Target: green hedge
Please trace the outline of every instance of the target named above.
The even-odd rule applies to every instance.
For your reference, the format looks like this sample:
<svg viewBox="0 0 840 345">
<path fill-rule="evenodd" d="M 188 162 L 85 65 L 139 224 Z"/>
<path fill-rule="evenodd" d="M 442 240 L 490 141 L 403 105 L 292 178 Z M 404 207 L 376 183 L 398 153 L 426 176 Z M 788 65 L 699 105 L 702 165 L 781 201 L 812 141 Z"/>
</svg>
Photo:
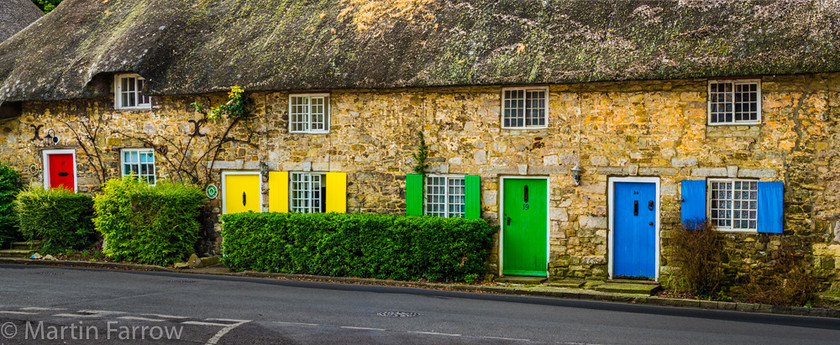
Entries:
<svg viewBox="0 0 840 345">
<path fill-rule="evenodd" d="M 237 271 L 248 270 L 323 275 L 386 278 L 402 280 L 461 281 L 472 282 L 484 273 L 493 230 L 485 221 L 456 218 L 397 216 L 389 215 L 320 213 L 310 214 L 288 213 L 241 213 L 223 216 L 223 262 L 230 268 Z"/>
<path fill-rule="evenodd" d="M 22 234 L 30 239 L 43 239 L 42 253 L 58 253 L 70 248 L 75 249 L 87 249 L 96 241 L 97 237 L 91 220 L 93 216 L 93 201 L 90 196 L 83 194 L 77 194 L 62 188 L 46 190 L 36 188 L 19 193 L 16 203 L 16 210 L 18 214 Z"/>
<path fill-rule="evenodd" d="M 0 164 L 0 248 L 2 248 L 8 243 L 15 240 L 19 237 L 19 222 L 18 217 L 15 211 L 15 202 L 17 194 L 22 190 L 22 185 L 20 181 L 20 174 L 15 170 L 4 164 Z"/>
<path fill-rule="evenodd" d="M 93 220 L 97 230 L 102 234 L 106 244 L 104 250 L 105 254 L 117 260 L 127 260 L 150 264 L 168 265 L 176 262 L 185 261 L 188 256 L 194 252 L 194 247 L 199 237 L 201 211 L 206 199 L 200 188 L 188 185 L 171 183 L 163 181 L 152 187 L 130 176 L 120 179 L 113 179 L 104 184 L 103 193 L 95 197 L 95 208 L 97 217 Z"/>
</svg>

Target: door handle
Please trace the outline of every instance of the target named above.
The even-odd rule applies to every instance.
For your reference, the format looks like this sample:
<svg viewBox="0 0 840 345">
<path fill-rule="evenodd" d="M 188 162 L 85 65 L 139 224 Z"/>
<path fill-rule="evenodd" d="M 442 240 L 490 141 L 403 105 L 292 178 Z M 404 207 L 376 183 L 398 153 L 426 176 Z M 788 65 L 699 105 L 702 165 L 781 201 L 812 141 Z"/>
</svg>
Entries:
<svg viewBox="0 0 840 345">
<path fill-rule="evenodd" d="M 639 202 L 638 200 L 634 200 L 634 208 L 633 212 L 634 216 L 638 216 L 639 212 Z"/>
<path fill-rule="evenodd" d="M 242 194 L 242 200 L 243 206 L 246 206 L 246 202 L 247 202 L 246 198 L 246 194 L 244 191 Z"/>
<path fill-rule="evenodd" d="M 649 225 L 652 226 L 655 224 L 652 222 L 650 222 Z"/>
<path fill-rule="evenodd" d="M 654 201 L 652 200 L 651 199 L 648 203 L 648 208 L 651 212 L 652 211 L 654 210 Z"/>
<path fill-rule="evenodd" d="M 508 225 L 509 227 L 511 220 L 511 218 L 510 217 L 506 217 L 506 225 Z"/>
</svg>

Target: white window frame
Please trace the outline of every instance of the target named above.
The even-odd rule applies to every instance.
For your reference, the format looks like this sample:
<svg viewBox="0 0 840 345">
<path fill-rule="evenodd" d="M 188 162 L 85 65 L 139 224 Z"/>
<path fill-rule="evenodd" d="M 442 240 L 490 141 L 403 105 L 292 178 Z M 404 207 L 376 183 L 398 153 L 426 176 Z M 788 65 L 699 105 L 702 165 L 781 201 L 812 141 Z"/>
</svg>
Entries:
<svg viewBox="0 0 840 345">
<path fill-rule="evenodd" d="M 312 93 L 310 94 L 290 94 L 288 100 L 288 128 L 290 133 L 307 133 L 322 134 L 329 133 L 330 125 L 330 93 Z M 324 119 L 323 124 L 325 128 L 312 130 L 312 98 L 322 98 L 324 102 L 324 109 L 323 113 Z M 293 104 L 292 100 L 296 97 L 307 98 L 307 109 L 306 114 L 301 115 L 306 117 L 306 121 L 294 121 L 295 116 L 299 113 L 293 112 Z M 293 126 L 297 123 L 306 123 L 306 129 L 302 130 L 295 130 Z"/>
<path fill-rule="evenodd" d="M 123 177 L 131 175 L 133 176 L 137 176 L 139 180 L 149 182 L 144 177 L 152 176 L 152 182 L 148 184 L 153 186 L 157 183 L 156 168 L 156 156 L 154 150 L 150 148 L 125 148 L 120 150 L 120 166 L 121 176 Z M 139 166 L 142 164 L 151 164 L 151 174 L 142 174 L 138 172 L 127 174 L 125 170 L 125 164 L 135 164 Z M 138 162 L 126 162 L 125 157 L 125 153 L 132 153 L 135 151 L 138 155 Z M 140 154 L 147 154 L 152 153 L 152 163 L 141 163 L 139 160 Z"/>
<path fill-rule="evenodd" d="M 114 78 L 114 101 L 115 109 L 125 109 L 129 110 L 140 109 L 144 110 L 147 109 L 151 109 L 151 97 L 142 94 L 142 88 L 145 83 L 145 79 L 138 74 L 116 74 Z M 134 78 L 134 90 L 123 90 L 122 81 L 127 78 Z M 124 92 L 130 97 L 134 97 L 136 102 L 134 106 L 128 106 L 123 103 L 122 98 Z"/>
<path fill-rule="evenodd" d="M 289 212 L 309 213 L 321 213 L 326 201 L 326 193 L 321 193 L 321 188 L 326 187 L 326 173 L 322 172 L 290 172 L 289 181 Z M 308 196 L 306 199 L 308 203 L 308 206 L 301 208 L 296 206 L 296 200 L 305 200 L 302 198 L 297 198 L 295 193 L 299 190 L 295 186 L 297 176 L 309 176 L 307 190 Z M 320 180 L 320 185 L 318 189 L 320 203 L 317 209 L 313 207 L 312 184 L 312 176 L 319 176 Z M 307 210 L 304 212 L 300 212 L 301 209 Z"/>
<path fill-rule="evenodd" d="M 457 217 L 464 218 L 466 211 L 466 175 L 440 175 L 430 174 L 425 177 L 423 189 L 424 198 L 423 215 L 433 215 L 443 217 Z M 443 196 L 443 215 L 433 213 L 428 209 L 432 204 L 436 204 L 440 205 L 440 203 L 432 203 L 430 199 L 429 188 L 430 185 L 429 180 L 433 178 L 440 178 L 444 179 L 443 194 L 433 194 Z M 463 203 L 461 204 L 463 212 L 459 213 L 451 212 L 450 193 L 450 182 L 454 179 L 460 179 L 463 183 L 463 194 L 459 196 L 463 197 Z"/>
<path fill-rule="evenodd" d="M 501 107 L 500 120 L 502 129 L 517 129 L 521 130 L 534 129 L 544 129 L 549 127 L 549 101 L 550 97 L 549 88 L 546 86 L 541 86 L 539 87 L 515 87 L 503 88 L 501 92 Z M 544 125 L 534 126 L 522 125 L 524 126 L 505 126 L 505 120 L 506 106 L 505 106 L 507 99 L 506 95 L 508 91 L 523 91 L 525 98 L 524 100 L 526 109 L 528 100 L 527 97 L 528 92 L 533 92 L 535 91 L 544 92 L 545 96 L 544 103 Z M 525 116 L 524 112 L 522 116 Z"/>
<path fill-rule="evenodd" d="M 709 80 L 707 84 L 707 124 L 711 126 L 753 125 L 760 124 L 762 120 L 762 98 L 761 79 L 730 79 L 726 80 Z M 732 122 L 712 122 L 712 84 L 717 84 L 720 83 L 732 83 Z M 757 96 L 756 98 L 757 116 L 756 120 L 751 120 L 747 121 L 743 120 L 739 121 L 735 121 L 735 91 L 736 85 L 749 85 L 755 83 Z"/>
<path fill-rule="evenodd" d="M 759 180 L 751 179 L 721 178 L 711 178 L 707 180 L 707 193 L 706 197 L 707 201 L 707 218 L 714 228 L 719 231 L 734 232 L 748 232 L 752 233 L 757 232 L 758 226 L 758 184 Z M 755 211 L 756 215 L 755 219 L 756 227 L 751 229 L 749 228 L 733 228 L 732 226 L 735 222 L 734 214 L 736 210 L 733 204 L 736 202 L 734 186 L 735 182 L 741 182 L 756 183 L 756 187 L 755 191 L 756 195 L 756 199 L 751 201 L 756 205 Z M 732 224 L 728 227 L 721 227 L 716 224 L 712 218 L 712 183 L 731 183 L 732 199 L 733 205 L 729 210 L 729 219 Z M 750 209 L 739 208 L 739 212 L 750 211 Z M 743 199 L 736 199 L 739 201 L 743 201 Z M 751 200 L 747 200 L 749 203 Z M 743 217 L 738 219 L 744 219 Z"/>
</svg>

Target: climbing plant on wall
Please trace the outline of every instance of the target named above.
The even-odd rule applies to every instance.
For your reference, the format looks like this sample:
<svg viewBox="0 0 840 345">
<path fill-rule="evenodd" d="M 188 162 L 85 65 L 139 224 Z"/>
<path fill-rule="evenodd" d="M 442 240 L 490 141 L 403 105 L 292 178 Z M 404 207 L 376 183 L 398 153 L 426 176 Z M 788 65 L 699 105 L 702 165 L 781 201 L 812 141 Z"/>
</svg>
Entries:
<svg viewBox="0 0 840 345">
<path fill-rule="evenodd" d="M 141 142 L 146 146 L 154 148 L 161 162 L 169 168 L 169 178 L 177 182 L 185 182 L 203 185 L 210 184 L 213 179 L 213 166 L 223 146 L 227 143 L 242 143 L 249 146 L 256 147 L 252 140 L 256 132 L 245 119 L 250 118 L 253 101 L 245 95 L 244 89 L 239 86 L 233 86 L 228 93 L 228 99 L 226 103 L 213 107 L 206 107 L 204 103 L 210 103 L 210 99 L 190 103 L 196 113 L 201 115 L 201 118 L 188 120 L 190 128 L 186 137 L 179 137 L 167 135 L 119 131 L 122 136 Z M 212 123 L 221 124 L 223 129 L 218 132 L 204 130 L 205 126 Z M 244 134 L 237 137 L 232 136 L 233 130 L 243 122 L 245 126 Z"/>
</svg>

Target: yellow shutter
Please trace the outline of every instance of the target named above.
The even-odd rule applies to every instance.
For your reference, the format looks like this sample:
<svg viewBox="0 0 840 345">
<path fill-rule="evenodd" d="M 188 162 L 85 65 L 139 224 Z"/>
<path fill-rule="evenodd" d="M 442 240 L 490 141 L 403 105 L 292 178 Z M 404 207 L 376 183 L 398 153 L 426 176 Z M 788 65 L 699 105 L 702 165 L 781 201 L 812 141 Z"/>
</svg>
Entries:
<svg viewBox="0 0 840 345">
<path fill-rule="evenodd" d="M 347 198 L 346 191 L 347 182 L 346 173 L 336 172 L 330 172 L 326 174 L 326 211 L 329 212 L 346 213 L 347 208 L 346 203 Z"/>
<path fill-rule="evenodd" d="M 282 172 L 270 171 L 268 181 L 269 189 L 269 212 L 278 212 L 285 213 L 289 212 L 289 172 Z"/>
</svg>

